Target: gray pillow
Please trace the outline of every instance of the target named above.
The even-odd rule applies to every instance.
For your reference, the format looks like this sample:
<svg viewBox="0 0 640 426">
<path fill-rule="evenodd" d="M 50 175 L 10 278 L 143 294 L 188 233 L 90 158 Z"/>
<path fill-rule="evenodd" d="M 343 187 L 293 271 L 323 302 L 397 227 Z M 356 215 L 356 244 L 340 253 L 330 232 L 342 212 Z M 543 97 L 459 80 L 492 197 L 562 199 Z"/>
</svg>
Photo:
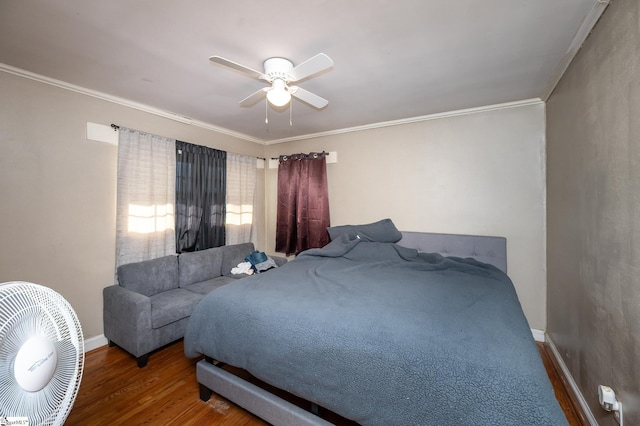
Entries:
<svg viewBox="0 0 640 426">
<path fill-rule="evenodd" d="M 364 241 L 375 242 L 384 242 L 393 243 L 397 242 L 402 238 L 402 234 L 395 226 L 391 220 L 387 218 L 374 223 L 359 225 L 346 225 L 327 228 L 331 241 L 346 233 L 353 237 L 358 236 Z"/>
</svg>

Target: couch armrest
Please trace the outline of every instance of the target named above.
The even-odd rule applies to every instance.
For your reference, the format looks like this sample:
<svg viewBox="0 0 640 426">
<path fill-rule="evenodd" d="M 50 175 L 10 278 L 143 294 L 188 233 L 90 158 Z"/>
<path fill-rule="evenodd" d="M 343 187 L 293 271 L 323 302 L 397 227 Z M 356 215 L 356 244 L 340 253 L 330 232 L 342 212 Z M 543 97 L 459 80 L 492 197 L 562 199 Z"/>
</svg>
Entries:
<svg viewBox="0 0 640 426">
<path fill-rule="evenodd" d="M 151 301 L 149 297 L 118 285 L 112 285 L 103 289 L 103 321 L 105 337 L 136 357 L 143 357 L 155 348 L 151 326 Z"/>
<path fill-rule="evenodd" d="M 120 322 L 125 322 L 133 326 L 137 329 L 151 329 L 151 302 L 149 297 L 120 286 L 121 285 L 114 285 L 103 288 L 104 310 L 109 313 Z"/>
</svg>

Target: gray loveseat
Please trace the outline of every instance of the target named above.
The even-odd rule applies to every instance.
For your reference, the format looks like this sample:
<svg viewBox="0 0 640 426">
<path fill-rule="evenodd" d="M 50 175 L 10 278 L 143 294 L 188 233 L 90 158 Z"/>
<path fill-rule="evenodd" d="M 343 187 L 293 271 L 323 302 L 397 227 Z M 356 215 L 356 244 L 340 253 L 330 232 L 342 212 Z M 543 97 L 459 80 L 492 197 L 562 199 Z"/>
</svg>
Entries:
<svg viewBox="0 0 640 426">
<path fill-rule="evenodd" d="M 188 320 L 196 304 L 208 293 L 221 286 L 247 276 L 246 274 L 232 275 L 230 270 L 240 264 L 248 254 L 254 251 L 254 244 L 244 243 L 177 255 L 171 255 L 155 259 L 120 266 L 117 270 L 119 284 L 106 287 L 103 291 L 104 334 L 110 346 L 117 345 L 136 357 L 139 367 L 145 367 L 150 352 L 183 337 Z M 285 258 L 273 257 L 278 266 L 286 262 Z"/>
</svg>

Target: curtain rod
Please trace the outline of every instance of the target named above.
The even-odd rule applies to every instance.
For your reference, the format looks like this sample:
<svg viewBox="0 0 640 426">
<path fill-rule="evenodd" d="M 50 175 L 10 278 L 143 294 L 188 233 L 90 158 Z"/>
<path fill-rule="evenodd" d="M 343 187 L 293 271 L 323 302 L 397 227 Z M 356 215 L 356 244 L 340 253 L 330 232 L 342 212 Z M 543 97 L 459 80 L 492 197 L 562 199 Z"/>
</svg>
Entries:
<svg viewBox="0 0 640 426">
<path fill-rule="evenodd" d="M 322 152 L 324 152 L 325 156 L 329 156 L 330 154 L 331 153 L 323 150 Z M 280 157 L 271 157 L 271 160 L 279 160 Z M 294 154 L 285 154 L 282 156 L 286 156 L 288 157 L 292 155 L 296 155 Z"/>
<path fill-rule="evenodd" d="M 118 131 L 120 128 L 120 126 L 112 123 L 110 126 L 114 131 Z M 258 159 L 266 161 L 266 158 L 260 157 L 255 157 Z"/>
</svg>

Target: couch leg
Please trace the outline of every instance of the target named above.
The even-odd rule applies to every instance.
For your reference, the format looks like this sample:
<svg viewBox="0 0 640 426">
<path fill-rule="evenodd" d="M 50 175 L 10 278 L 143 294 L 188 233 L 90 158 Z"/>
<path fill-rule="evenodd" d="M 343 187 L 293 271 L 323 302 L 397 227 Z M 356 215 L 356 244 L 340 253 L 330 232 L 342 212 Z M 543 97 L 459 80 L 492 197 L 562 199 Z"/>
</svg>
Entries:
<svg viewBox="0 0 640 426">
<path fill-rule="evenodd" d="M 113 342 L 114 341 L 109 340 L 108 341 L 108 347 L 113 347 L 117 345 Z"/>
<path fill-rule="evenodd" d="M 201 384 L 199 384 L 199 391 L 200 399 L 205 402 L 209 401 L 210 397 L 211 397 L 212 391 L 205 386 Z"/>
<path fill-rule="evenodd" d="M 146 354 L 139 357 L 137 357 L 137 364 L 139 368 L 142 368 L 146 366 L 148 361 L 148 354 Z"/>
</svg>

